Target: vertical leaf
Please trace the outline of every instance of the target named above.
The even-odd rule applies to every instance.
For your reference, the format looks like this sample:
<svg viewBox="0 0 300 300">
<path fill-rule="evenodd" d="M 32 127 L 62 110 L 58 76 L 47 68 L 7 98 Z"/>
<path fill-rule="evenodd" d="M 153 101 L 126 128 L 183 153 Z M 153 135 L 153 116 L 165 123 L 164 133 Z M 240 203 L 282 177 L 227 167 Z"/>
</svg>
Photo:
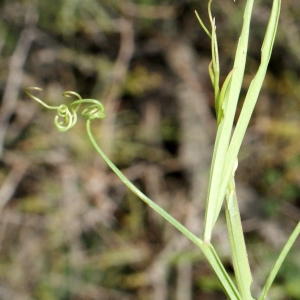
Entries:
<svg viewBox="0 0 300 300">
<path fill-rule="evenodd" d="M 287 242 L 281 252 L 271 271 L 269 276 L 265 284 L 261 294 L 258 300 L 265 300 L 267 296 L 267 294 L 279 270 L 283 262 L 291 248 L 296 240 L 300 233 L 300 222 L 299 222 L 289 238 Z"/>
<path fill-rule="evenodd" d="M 278 24 L 281 4 L 281 0 L 274 0 L 271 13 L 262 48 L 261 61 L 259 68 L 254 78 L 251 83 L 246 96 L 237 125 L 231 140 L 229 148 L 226 154 L 221 185 L 219 189 L 218 199 L 217 203 L 222 203 L 229 179 L 240 148 L 247 128 L 261 89 L 264 80 L 273 46 Z"/>
<path fill-rule="evenodd" d="M 221 184 L 226 155 L 232 131 L 233 122 L 240 92 L 245 68 L 251 18 L 254 0 L 248 0 L 245 8 L 243 25 L 241 35 L 238 43 L 231 82 L 229 86 L 228 92 L 225 97 L 223 104 L 224 117 L 219 125 L 214 149 L 211 169 L 207 202 L 206 203 L 206 212 L 203 237 L 204 241 L 208 242 L 211 238 L 212 230 L 220 212 L 225 194 L 226 187 L 221 196 L 219 191 Z M 223 183 L 227 186 L 229 178 Z"/>
</svg>

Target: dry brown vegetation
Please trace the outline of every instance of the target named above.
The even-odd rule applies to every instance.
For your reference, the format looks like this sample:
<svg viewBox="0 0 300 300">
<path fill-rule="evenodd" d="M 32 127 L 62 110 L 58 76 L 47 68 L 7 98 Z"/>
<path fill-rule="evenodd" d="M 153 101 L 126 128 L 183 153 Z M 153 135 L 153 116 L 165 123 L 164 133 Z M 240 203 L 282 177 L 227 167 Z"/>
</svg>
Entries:
<svg viewBox="0 0 300 300">
<path fill-rule="evenodd" d="M 24 95 L 24 87 L 40 85 L 44 90 L 40 97 L 50 104 L 55 105 L 65 101 L 61 95 L 64 90 L 74 90 L 86 98 L 99 99 L 104 104 L 107 119 L 93 122 L 93 132 L 107 155 L 138 187 L 195 233 L 201 235 L 209 170 L 215 131 L 215 118 L 213 112 L 213 96 L 207 69 L 210 58 L 210 43 L 194 16 L 194 9 L 206 20 L 206 1 L 55 0 L 51 1 L 2 0 L 0 4 L 0 88 L 1 98 L 0 125 L 0 299 L 7 300 L 99 300 L 160 300 L 225 299 L 214 275 L 198 249 L 127 190 L 96 154 L 86 135 L 84 121 L 80 121 L 73 129 L 65 133 L 58 132 L 53 123 L 53 115 Z M 264 87 L 242 149 L 237 177 L 238 194 L 255 282 L 252 290 L 258 290 L 275 258 L 300 215 L 300 145 L 299 141 L 300 113 L 300 6 L 297 0 L 285 0 L 283 4 L 278 36 Z M 223 76 L 230 70 L 240 27 L 244 1 L 215 0 L 213 8 L 216 17 Z M 285 263 L 274 286 L 270 299 L 300 299 L 300 263 L 298 242 Z M 271 1 L 256 1 L 245 84 L 246 89 L 258 64 L 261 42 Z M 231 265 L 225 224 L 220 220 L 215 231 L 214 243 L 230 271 Z"/>
</svg>

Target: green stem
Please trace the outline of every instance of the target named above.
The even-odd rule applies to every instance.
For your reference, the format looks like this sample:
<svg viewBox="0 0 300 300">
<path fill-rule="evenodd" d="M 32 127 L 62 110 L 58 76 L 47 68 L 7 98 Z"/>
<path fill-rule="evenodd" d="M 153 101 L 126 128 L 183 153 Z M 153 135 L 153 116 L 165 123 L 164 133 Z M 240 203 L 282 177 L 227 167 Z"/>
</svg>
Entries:
<svg viewBox="0 0 300 300">
<path fill-rule="evenodd" d="M 232 256 L 233 265 L 237 282 L 237 285 L 243 300 L 253 300 L 251 293 L 251 289 L 252 277 L 249 263 L 247 253 L 241 220 L 237 201 L 235 183 L 234 176 L 234 172 L 233 172 L 229 182 L 226 194 L 226 218 L 229 237 Z"/>
<path fill-rule="evenodd" d="M 164 210 L 144 194 L 125 177 L 123 173 L 117 168 L 105 154 L 98 145 L 95 140 L 91 132 L 90 127 L 91 120 L 88 120 L 86 125 L 87 133 L 93 145 L 99 154 L 112 170 L 130 190 L 148 205 L 154 210 L 158 213 L 174 226 L 186 236 L 193 242 L 198 245 L 202 244 L 202 240 L 192 233 L 189 230 L 176 220 Z"/>
<path fill-rule="evenodd" d="M 209 243 L 205 243 L 199 238 L 191 232 L 184 226 L 180 223 L 164 210 L 145 195 L 128 180 L 123 174 L 111 161 L 105 154 L 101 149 L 95 140 L 91 132 L 90 123 L 91 125 L 91 121 L 89 118 L 86 124 L 87 134 L 96 150 L 103 159 L 113 171 L 130 190 L 154 210 L 164 218 L 181 232 L 201 249 L 217 276 L 221 284 L 224 291 L 227 295 L 229 299 L 234 300 L 240 300 L 242 299 L 236 287 L 227 273 L 213 246 Z"/>
</svg>

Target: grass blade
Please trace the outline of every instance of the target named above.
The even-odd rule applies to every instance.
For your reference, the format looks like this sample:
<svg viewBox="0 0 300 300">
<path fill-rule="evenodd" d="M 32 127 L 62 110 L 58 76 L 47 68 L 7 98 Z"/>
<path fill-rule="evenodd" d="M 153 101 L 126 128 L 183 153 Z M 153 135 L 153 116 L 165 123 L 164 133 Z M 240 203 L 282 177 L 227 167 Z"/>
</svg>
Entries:
<svg viewBox="0 0 300 300">
<path fill-rule="evenodd" d="M 265 284 L 261 294 L 258 300 L 265 300 L 267 296 L 267 294 L 279 270 L 283 262 L 294 243 L 300 233 L 300 221 L 292 233 L 284 247 L 281 252 L 271 271 L 269 276 Z"/>
<path fill-rule="evenodd" d="M 211 38 L 211 35 L 209 31 L 205 25 L 204 24 L 197 11 L 195 9 L 195 13 L 198 20 L 201 26 L 208 36 Z"/>
<path fill-rule="evenodd" d="M 226 187 L 228 183 L 229 177 L 225 183 L 225 188 L 223 192 L 223 197 L 220 197 L 220 191 L 219 191 L 221 184 L 225 159 L 232 130 L 233 122 L 237 104 L 240 93 L 245 67 L 249 36 L 250 24 L 254 0 L 248 0 L 245 7 L 244 20 L 241 35 L 238 43 L 234 65 L 231 81 L 223 103 L 224 117 L 218 128 L 211 168 L 208 196 L 206 204 L 206 212 L 203 237 L 204 241 L 209 242 L 211 238 L 212 229 L 220 212 L 225 194 Z M 232 167 L 229 172 L 231 172 L 233 165 Z"/>
<path fill-rule="evenodd" d="M 227 183 L 229 179 L 240 148 L 254 108 L 256 104 L 266 73 L 268 65 L 274 42 L 275 36 L 277 29 L 280 11 L 281 4 L 281 0 L 274 0 L 273 4 L 270 18 L 266 32 L 262 48 L 261 62 L 258 70 L 254 78 L 251 83 L 244 102 L 240 116 L 238 120 L 236 128 L 232 137 L 228 151 L 226 155 L 224 169 L 221 186 L 219 190 L 218 199 L 218 203 L 222 201 L 227 188 Z"/>
</svg>

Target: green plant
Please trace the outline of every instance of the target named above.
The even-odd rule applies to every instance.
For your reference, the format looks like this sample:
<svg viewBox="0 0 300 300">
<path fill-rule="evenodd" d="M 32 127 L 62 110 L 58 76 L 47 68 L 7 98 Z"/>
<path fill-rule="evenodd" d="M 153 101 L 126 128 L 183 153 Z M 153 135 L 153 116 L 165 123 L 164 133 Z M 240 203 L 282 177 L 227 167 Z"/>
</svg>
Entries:
<svg viewBox="0 0 300 300">
<path fill-rule="evenodd" d="M 212 0 L 207 4 L 211 30 L 207 28 L 197 14 L 199 22 L 211 40 L 212 56 L 212 61 L 209 66 L 209 72 L 214 90 L 217 121 L 217 134 L 214 148 L 206 206 L 206 214 L 202 239 L 196 236 L 134 186 L 108 158 L 103 152 L 95 140 L 91 131 L 91 123 L 94 118 L 105 118 L 103 105 L 99 101 L 92 99 L 82 99 L 80 95 L 74 92 L 65 92 L 63 96 L 76 98 L 71 104 L 69 109 L 65 104 L 58 106 L 49 106 L 30 92 L 34 90 L 40 91 L 40 88 L 27 88 L 26 93 L 32 98 L 47 108 L 58 110 L 54 122 L 59 131 L 65 132 L 77 123 L 77 114 L 81 105 L 88 105 L 88 107 L 82 110 L 81 114 L 87 117 L 86 128 L 88 136 L 96 150 L 115 173 L 129 189 L 180 231 L 200 248 L 216 274 L 228 299 L 254 299 L 251 293 L 252 276 L 247 255 L 236 194 L 234 174 L 238 164 L 237 156 L 264 80 L 273 46 L 278 23 L 281 4 L 281 0 L 274 0 L 261 52 L 261 63 L 249 87 L 237 124 L 234 129 L 233 123 L 243 80 L 246 61 L 252 11 L 255 0 L 248 0 L 246 4 L 242 29 L 236 52 L 233 69 L 228 75 L 221 88 L 219 83 L 220 73 L 218 47 L 215 20 L 212 16 L 211 8 Z M 225 198 L 225 205 L 226 217 L 235 274 L 236 284 L 232 280 L 223 265 L 211 242 L 212 232 L 221 210 Z M 258 299 L 265 299 L 275 277 L 282 263 L 300 232 L 300 221 L 289 238 L 274 265 Z"/>
</svg>

